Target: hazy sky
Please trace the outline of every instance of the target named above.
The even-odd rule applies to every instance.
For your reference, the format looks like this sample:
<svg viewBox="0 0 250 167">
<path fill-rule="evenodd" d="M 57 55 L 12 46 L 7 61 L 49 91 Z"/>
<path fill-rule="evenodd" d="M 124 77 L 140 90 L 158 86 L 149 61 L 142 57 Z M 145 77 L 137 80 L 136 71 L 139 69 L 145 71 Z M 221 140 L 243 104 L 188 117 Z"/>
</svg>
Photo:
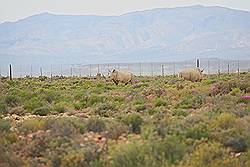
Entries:
<svg viewBox="0 0 250 167">
<path fill-rule="evenodd" d="M 22 18 L 36 14 L 44 12 L 48 12 L 58 14 L 84 14 L 107 15 L 118 15 L 129 12 L 134 11 L 156 8 L 171 7 L 181 6 L 196 5 L 222 6 L 237 9 L 241 9 L 250 11 L 250 0 L 0 0 L 0 22 L 7 21 L 15 21 Z"/>
</svg>

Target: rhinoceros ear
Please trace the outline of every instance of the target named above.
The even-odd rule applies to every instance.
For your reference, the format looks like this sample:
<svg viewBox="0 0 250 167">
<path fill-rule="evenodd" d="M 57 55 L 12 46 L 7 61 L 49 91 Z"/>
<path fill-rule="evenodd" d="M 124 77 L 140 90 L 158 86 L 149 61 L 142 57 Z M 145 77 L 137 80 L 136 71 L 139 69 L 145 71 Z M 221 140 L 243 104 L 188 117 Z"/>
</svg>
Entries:
<svg viewBox="0 0 250 167">
<path fill-rule="evenodd" d="M 201 74 L 204 70 L 203 68 L 201 71 Z"/>
<path fill-rule="evenodd" d="M 111 72 L 115 72 L 115 68 L 114 70 Z"/>
</svg>

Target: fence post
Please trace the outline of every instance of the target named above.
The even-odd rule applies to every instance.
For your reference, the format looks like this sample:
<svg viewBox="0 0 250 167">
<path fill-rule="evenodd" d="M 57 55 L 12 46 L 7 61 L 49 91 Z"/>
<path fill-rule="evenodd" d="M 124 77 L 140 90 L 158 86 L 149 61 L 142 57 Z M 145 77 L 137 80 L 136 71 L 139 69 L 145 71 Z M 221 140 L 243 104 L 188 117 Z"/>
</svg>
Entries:
<svg viewBox="0 0 250 167">
<path fill-rule="evenodd" d="M 61 63 L 60 68 L 61 78 L 63 76 L 62 71 L 62 65 Z"/>
<path fill-rule="evenodd" d="M 70 75 L 72 78 L 73 74 L 73 69 L 74 68 L 70 67 Z"/>
<path fill-rule="evenodd" d="M 248 67 L 248 72 L 250 72 L 250 59 L 249 61 L 249 67 L 248 65 L 249 69 Z"/>
<path fill-rule="evenodd" d="M 31 71 L 30 70 L 30 75 L 32 78 L 33 74 L 32 64 L 30 69 Z"/>
<path fill-rule="evenodd" d="M 220 59 L 218 59 L 218 75 L 220 75 Z"/>
<path fill-rule="evenodd" d="M 99 75 L 100 71 L 100 68 L 98 63 L 97 68 L 97 72 Z"/>
<path fill-rule="evenodd" d="M 240 74 L 240 63 L 238 58 L 238 64 L 237 62 L 238 68 L 238 77 Z"/>
<path fill-rule="evenodd" d="M 53 73 L 52 70 L 53 66 L 52 68 L 52 64 L 51 63 L 50 70 L 50 76 L 52 80 L 53 75 L 51 74 Z"/>
<path fill-rule="evenodd" d="M 208 58 L 208 75 L 210 75 L 210 60 Z"/>
<path fill-rule="evenodd" d="M 91 63 L 89 66 L 89 74 L 91 78 Z"/>
<path fill-rule="evenodd" d="M 164 65 L 162 65 L 162 75 L 164 78 Z"/>
<path fill-rule="evenodd" d="M 9 75 L 11 81 L 12 79 L 12 65 L 10 63 L 9 68 Z"/>
<path fill-rule="evenodd" d="M 140 76 L 142 76 L 142 64 L 140 62 L 139 66 L 140 64 Z"/>
<path fill-rule="evenodd" d="M 22 78 L 22 65 L 20 65 L 20 78 Z"/>
<path fill-rule="evenodd" d="M 174 77 L 176 72 L 175 66 L 175 62 L 173 62 L 174 72 Z"/>
<path fill-rule="evenodd" d="M 155 75 L 153 73 L 153 63 L 151 63 L 151 76 Z"/>
<path fill-rule="evenodd" d="M 230 66 L 228 61 L 228 65 L 227 68 L 228 66 L 227 72 L 228 70 L 228 74 L 230 74 Z"/>
<path fill-rule="evenodd" d="M 82 74 L 81 65 L 79 69 L 80 71 L 80 75 L 79 75 L 81 78 Z"/>
<path fill-rule="evenodd" d="M 200 61 L 201 60 L 197 59 L 196 66 L 198 69 L 200 66 Z"/>
<path fill-rule="evenodd" d="M 42 67 L 40 67 L 40 74 L 41 78 L 43 75 L 42 71 Z"/>
</svg>

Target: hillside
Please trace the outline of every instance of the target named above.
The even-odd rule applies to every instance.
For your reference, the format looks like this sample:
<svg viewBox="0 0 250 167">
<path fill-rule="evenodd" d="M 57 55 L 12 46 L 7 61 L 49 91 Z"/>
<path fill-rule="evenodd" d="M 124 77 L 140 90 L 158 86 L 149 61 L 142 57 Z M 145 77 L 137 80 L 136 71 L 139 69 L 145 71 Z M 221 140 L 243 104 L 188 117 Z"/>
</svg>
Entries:
<svg viewBox="0 0 250 167">
<path fill-rule="evenodd" d="M 250 12 L 219 7 L 189 6 L 191 7 L 168 8 L 134 12 L 118 16 L 95 16 L 81 15 L 77 16 L 69 15 L 56 15 L 48 13 L 43 13 L 36 15 L 14 22 L 8 22 L 0 24 L 0 48 L 1 64 L 12 63 L 24 64 L 27 63 L 41 63 L 45 64 L 58 63 L 90 63 L 113 62 L 153 61 L 190 59 L 196 57 L 241 58 L 250 58 Z"/>
</svg>

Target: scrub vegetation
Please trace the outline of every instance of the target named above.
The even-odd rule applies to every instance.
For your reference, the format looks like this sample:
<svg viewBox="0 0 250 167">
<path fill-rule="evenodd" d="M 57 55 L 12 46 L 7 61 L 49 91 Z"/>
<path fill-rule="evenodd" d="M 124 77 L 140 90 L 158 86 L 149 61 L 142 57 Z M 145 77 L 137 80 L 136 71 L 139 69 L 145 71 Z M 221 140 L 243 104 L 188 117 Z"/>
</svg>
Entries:
<svg viewBox="0 0 250 167">
<path fill-rule="evenodd" d="M 35 166 L 42 167 L 46 166 L 57 167 L 61 166 L 74 167 L 164 167 L 250 167 L 250 100 L 245 97 L 250 95 L 250 73 L 243 73 L 239 76 L 234 74 L 228 75 L 215 75 L 205 76 L 201 82 L 195 82 L 185 81 L 175 76 L 159 77 L 136 77 L 136 83 L 126 85 L 122 84 L 116 85 L 103 79 L 70 77 L 66 78 L 60 77 L 48 78 L 44 77 L 15 79 L 11 81 L 6 78 L 0 78 L 0 166 L 12 167 L 21 166 L 31 167 Z"/>
</svg>

